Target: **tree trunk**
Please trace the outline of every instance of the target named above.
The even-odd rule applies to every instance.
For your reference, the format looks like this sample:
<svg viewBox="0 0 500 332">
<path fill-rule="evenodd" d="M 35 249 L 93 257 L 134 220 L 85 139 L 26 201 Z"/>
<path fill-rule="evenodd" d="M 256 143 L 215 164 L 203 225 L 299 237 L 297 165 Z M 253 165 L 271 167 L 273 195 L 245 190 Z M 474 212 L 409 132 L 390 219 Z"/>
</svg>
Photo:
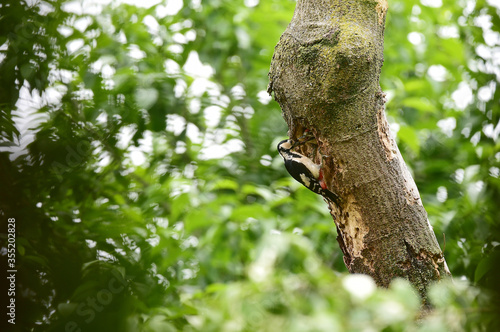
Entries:
<svg viewBox="0 0 500 332">
<path fill-rule="evenodd" d="M 387 0 L 298 0 L 293 18 L 276 47 L 271 65 L 269 90 L 281 106 L 292 140 L 300 137 L 306 129 L 315 136 L 317 144 L 303 144 L 299 150 L 318 163 L 322 162 L 328 189 L 342 198 L 339 205 L 329 201 L 331 214 L 337 227 L 337 238 L 344 255 L 344 262 L 350 272 L 371 275 L 378 285 L 387 287 L 394 277 L 407 278 L 418 290 L 425 300 L 426 287 L 432 282 L 450 274 L 420 198 L 416 185 L 390 133 L 384 110 L 384 96 L 378 83 L 383 60 L 383 38 Z"/>
</svg>

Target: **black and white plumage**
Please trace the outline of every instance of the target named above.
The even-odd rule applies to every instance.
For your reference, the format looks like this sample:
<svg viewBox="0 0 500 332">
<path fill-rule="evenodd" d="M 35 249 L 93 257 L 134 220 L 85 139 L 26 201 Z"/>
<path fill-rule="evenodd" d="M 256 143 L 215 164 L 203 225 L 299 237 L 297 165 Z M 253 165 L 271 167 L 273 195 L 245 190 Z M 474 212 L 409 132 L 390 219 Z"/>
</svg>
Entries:
<svg viewBox="0 0 500 332">
<path fill-rule="evenodd" d="M 309 158 L 297 152 L 290 151 L 294 146 L 291 140 L 287 139 L 280 142 L 277 147 L 280 154 L 283 158 L 285 163 L 285 167 L 290 175 L 296 180 L 315 193 L 328 198 L 338 205 L 339 203 L 339 197 L 334 193 L 326 189 L 326 185 L 322 179 L 321 166 L 315 163 Z"/>
</svg>

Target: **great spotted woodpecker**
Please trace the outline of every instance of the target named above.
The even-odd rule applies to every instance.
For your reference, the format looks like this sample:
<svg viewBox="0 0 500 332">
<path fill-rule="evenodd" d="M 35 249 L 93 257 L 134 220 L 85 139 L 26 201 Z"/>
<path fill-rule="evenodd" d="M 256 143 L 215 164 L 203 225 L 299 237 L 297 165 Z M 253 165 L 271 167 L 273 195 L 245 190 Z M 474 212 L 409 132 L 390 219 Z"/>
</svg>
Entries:
<svg viewBox="0 0 500 332">
<path fill-rule="evenodd" d="M 340 200 L 336 194 L 328 190 L 325 182 L 323 178 L 323 174 L 320 165 L 316 164 L 309 158 L 297 152 L 290 151 L 296 146 L 303 143 L 299 141 L 294 145 L 290 139 L 281 141 L 278 145 L 277 148 L 285 163 L 285 167 L 290 175 L 296 180 L 315 193 L 326 197 L 338 205 Z"/>
</svg>

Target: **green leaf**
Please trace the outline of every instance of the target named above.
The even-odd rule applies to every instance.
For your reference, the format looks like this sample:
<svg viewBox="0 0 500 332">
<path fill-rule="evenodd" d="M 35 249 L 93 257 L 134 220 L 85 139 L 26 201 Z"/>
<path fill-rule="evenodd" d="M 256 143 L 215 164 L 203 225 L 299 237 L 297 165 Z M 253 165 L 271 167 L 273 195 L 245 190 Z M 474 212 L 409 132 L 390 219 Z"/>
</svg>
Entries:
<svg viewBox="0 0 500 332">
<path fill-rule="evenodd" d="M 427 98 L 419 97 L 409 97 L 411 98 L 407 98 L 403 99 L 402 104 L 407 107 L 411 107 L 416 109 L 422 112 L 428 112 L 432 113 L 436 111 L 436 107 Z"/>
<path fill-rule="evenodd" d="M 418 155 L 420 151 L 420 144 L 419 139 L 416 132 L 412 127 L 406 126 L 401 126 L 397 134 L 397 135 L 400 140 L 400 141 L 404 143 Z"/>
<path fill-rule="evenodd" d="M 62 316 L 68 317 L 69 316 L 75 311 L 78 306 L 78 304 L 69 302 L 70 303 L 62 303 L 58 304 L 57 308 L 59 312 Z"/>
<path fill-rule="evenodd" d="M 149 109 L 157 102 L 158 98 L 158 91 L 155 89 L 151 88 L 143 89 L 145 88 L 140 88 L 136 90 L 135 95 L 135 99 L 137 103 L 140 108 Z"/>
<path fill-rule="evenodd" d="M 27 64 L 23 64 L 20 68 L 21 74 L 25 80 L 31 80 L 33 76 L 34 72 L 34 69 L 32 65 L 28 63 Z"/>
</svg>

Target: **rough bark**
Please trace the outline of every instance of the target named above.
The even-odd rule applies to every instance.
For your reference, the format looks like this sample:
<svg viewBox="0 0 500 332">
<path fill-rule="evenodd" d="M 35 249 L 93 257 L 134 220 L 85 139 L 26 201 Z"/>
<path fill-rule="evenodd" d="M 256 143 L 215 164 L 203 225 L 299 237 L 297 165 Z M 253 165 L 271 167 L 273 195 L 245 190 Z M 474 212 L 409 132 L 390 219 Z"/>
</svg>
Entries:
<svg viewBox="0 0 500 332">
<path fill-rule="evenodd" d="M 394 277 L 408 278 L 424 297 L 428 284 L 450 274 L 443 255 L 429 222 L 415 183 L 390 133 L 384 110 L 384 95 L 379 86 L 379 78 L 383 60 L 383 39 L 387 0 L 298 0 L 293 18 L 276 47 L 271 65 L 269 90 L 281 106 L 292 139 L 299 138 L 307 128 L 316 138 L 317 146 L 306 144 L 300 147 L 301 152 L 322 163 L 328 189 L 339 195 L 342 201 L 338 206 L 329 201 L 331 214 L 337 227 L 339 243 L 344 255 L 344 262 L 351 273 L 363 273 L 372 276 L 378 285 L 387 287 Z"/>
</svg>

